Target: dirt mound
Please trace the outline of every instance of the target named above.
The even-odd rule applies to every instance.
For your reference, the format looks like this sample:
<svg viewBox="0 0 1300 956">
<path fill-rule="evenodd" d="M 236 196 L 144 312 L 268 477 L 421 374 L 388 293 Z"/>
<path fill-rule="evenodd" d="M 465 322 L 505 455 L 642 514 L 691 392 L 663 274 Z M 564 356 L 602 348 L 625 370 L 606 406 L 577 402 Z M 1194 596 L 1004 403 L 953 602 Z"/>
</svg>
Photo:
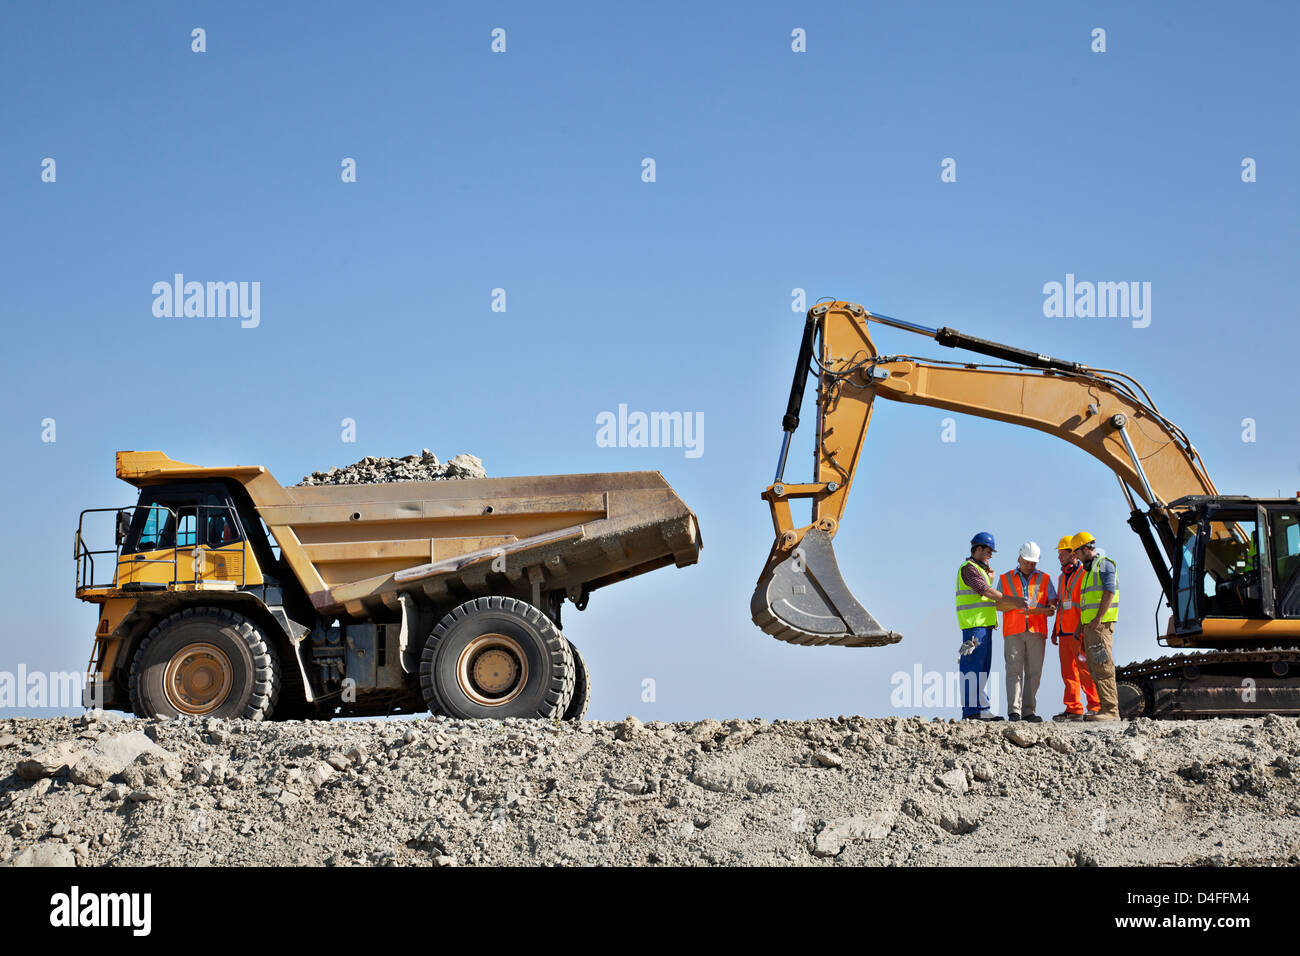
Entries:
<svg viewBox="0 0 1300 956">
<path fill-rule="evenodd" d="M 846 864 L 1287 864 L 1300 852 L 1300 728 L 1295 718 L 1022 726 L 968 722 L 849 718 L 770 723 L 760 719 L 686 723 L 414 720 L 262 723 L 195 719 L 155 721 L 108 716 L 0 722 L 0 858 L 16 865 L 65 864 L 95 865 Z"/>
</svg>

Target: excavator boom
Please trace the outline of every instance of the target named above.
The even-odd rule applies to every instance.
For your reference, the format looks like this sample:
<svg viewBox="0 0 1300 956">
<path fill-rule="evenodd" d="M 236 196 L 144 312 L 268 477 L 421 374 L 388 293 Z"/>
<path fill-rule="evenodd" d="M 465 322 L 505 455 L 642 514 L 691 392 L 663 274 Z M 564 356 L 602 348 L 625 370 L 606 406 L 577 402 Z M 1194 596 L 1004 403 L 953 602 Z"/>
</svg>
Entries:
<svg viewBox="0 0 1300 956">
<path fill-rule="evenodd" d="M 1173 584 L 1165 557 L 1174 553 L 1177 522 L 1166 506 L 1176 497 L 1218 495 L 1199 456 L 1180 429 L 1160 414 L 1139 384 L 1120 374 L 973 337 L 949 328 L 934 329 L 872 313 L 852 302 L 821 303 L 808 312 L 783 428 L 783 437 L 775 479 L 761 495 L 770 507 L 776 538 L 751 601 L 751 617 L 762 630 L 786 642 L 810 645 L 876 646 L 897 642 L 901 635 L 884 627 L 852 596 L 839 571 L 832 546 L 860 461 L 876 398 L 930 406 L 1038 429 L 1071 442 L 1115 472 L 1133 513 L 1130 523 L 1140 535 L 1168 599 L 1173 601 Z M 979 353 L 1011 363 L 996 366 L 879 355 L 867 328 L 870 321 L 929 337 L 942 345 Z M 814 479 L 802 485 L 783 480 L 791 437 L 798 425 L 808 372 L 817 373 L 817 409 Z M 791 515 L 791 499 L 812 499 L 811 523 L 795 528 Z"/>
</svg>

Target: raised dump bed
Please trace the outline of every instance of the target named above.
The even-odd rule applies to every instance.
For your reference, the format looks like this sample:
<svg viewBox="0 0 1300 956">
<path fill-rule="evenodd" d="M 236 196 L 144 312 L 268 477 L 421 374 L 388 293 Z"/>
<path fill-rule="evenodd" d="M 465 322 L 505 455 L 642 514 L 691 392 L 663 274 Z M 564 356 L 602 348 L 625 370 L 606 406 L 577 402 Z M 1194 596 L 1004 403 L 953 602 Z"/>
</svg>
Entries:
<svg viewBox="0 0 1300 956">
<path fill-rule="evenodd" d="M 160 452 L 118 452 L 117 476 L 141 489 L 137 505 L 118 510 L 115 549 L 88 550 L 79 523 L 77 597 L 103 605 L 90 669 L 101 705 L 157 714 L 188 713 L 233 716 L 368 714 L 430 709 L 460 716 L 572 716 L 584 707 L 590 690 L 580 656 L 558 630 L 564 598 L 583 608 L 593 590 L 657 568 L 695 564 L 702 544 L 695 516 L 658 472 L 646 472 L 282 487 L 264 467 L 208 468 L 175 461 Z M 95 557 L 104 577 L 112 554 L 112 580 L 96 581 Z"/>
</svg>

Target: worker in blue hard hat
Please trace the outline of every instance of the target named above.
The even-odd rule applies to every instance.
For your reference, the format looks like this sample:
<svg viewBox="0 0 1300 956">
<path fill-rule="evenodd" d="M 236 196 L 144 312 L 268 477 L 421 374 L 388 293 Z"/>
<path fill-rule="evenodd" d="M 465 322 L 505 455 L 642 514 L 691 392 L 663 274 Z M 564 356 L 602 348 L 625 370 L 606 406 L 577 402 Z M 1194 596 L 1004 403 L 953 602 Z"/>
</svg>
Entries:
<svg viewBox="0 0 1300 956">
<path fill-rule="evenodd" d="M 997 627 L 997 610 L 1025 610 L 1028 605 L 1024 598 L 1008 597 L 994 587 L 991 559 L 996 550 L 994 536 L 988 532 L 979 532 L 970 541 L 970 557 L 959 567 L 956 582 L 956 612 L 963 639 L 959 652 L 962 694 L 962 719 L 1003 719 L 992 713 L 986 691 L 992 659 L 992 631 Z"/>
</svg>

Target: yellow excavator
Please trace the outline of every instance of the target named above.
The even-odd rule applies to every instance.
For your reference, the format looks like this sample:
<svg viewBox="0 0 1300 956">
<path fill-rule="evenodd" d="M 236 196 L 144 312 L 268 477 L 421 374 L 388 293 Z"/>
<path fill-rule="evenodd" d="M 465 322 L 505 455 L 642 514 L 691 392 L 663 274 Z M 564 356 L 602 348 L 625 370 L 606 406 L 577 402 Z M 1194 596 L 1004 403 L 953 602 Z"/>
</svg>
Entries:
<svg viewBox="0 0 1300 956">
<path fill-rule="evenodd" d="M 1130 510 L 1128 523 L 1140 539 L 1173 615 L 1159 643 L 1189 651 L 1116 669 L 1122 713 L 1128 717 L 1238 716 L 1265 713 L 1300 714 L 1300 498 L 1258 498 L 1220 495 L 1187 435 L 1159 411 L 1142 385 L 1128 375 L 981 339 L 950 328 L 930 328 L 869 311 L 854 302 L 821 302 L 808 311 L 786 412 L 776 477 L 761 495 L 770 507 L 776 538 L 751 601 L 751 617 L 762 630 L 782 641 L 802 645 L 879 646 L 899 642 L 901 635 L 882 626 L 852 595 L 839 571 L 832 546 L 859 463 L 876 398 L 940 408 L 1038 429 L 1078 446 L 1113 470 Z M 1000 363 L 941 360 L 879 354 L 867 329 L 870 322 L 929 337 L 941 345 L 999 359 Z M 817 415 L 813 481 L 787 484 L 784 473 L 810 370 L 817 373 Z M 789 504 L 794 499 L 811 499 L 811 523 L 795 528 Z"/>
</svg>

